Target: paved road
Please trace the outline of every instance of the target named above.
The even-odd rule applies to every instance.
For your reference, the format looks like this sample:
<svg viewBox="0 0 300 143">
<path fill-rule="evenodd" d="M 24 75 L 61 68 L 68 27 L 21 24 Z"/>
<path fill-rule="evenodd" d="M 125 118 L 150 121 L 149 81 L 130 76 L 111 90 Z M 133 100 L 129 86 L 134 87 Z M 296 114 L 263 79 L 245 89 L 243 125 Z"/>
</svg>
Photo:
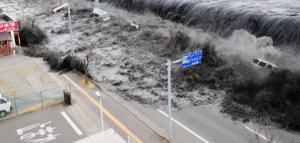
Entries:
<svg viewBox="0 0 300 143">
<path fill-rule="evenodd" d="M 17 117 L 6 121 L 0 122 L 0 142 L 7 143 L 28 142 L 32 142 L 36 141 L 37 143 L 46 142 L 73 142 L 85 137 L 87 136 L 83 133 L 79 135 L 73 128 L 62 114 L 62 112 L 65 113 L 63 107 L 52 107 L 41 111 L 28 114 Z M 75 123 L 75 124 L 80 131 L 81 129 Z M 72 120 L 67 113 L 66 115 Z"/>
<path fill-rule="evenodd" d="M 178 143 L 187 143 L 185 142 L 194 143 L 201 143 L 206 141 L 201 140 L 200 137 L 211 143 L 247 143 L 252 142 L 250 140 L 255 138 L 254 133 L 244 127 L 248 127 L 258 133 L 259 127 L 253 127 L 252 124 L 244 124 L 239 122 L 235 122 L 230 119 L 230 117 L 227 117 L 219 112 L 219 109 L 215 108 L 192 107 L 180 111 L 172 112 L 172 118 L 178 122 L 183 125 L 181 126 L 173 121 L 172 122 L 172 131 L 173 139 Z M 168 118 L 157 110 L 150 108 L 146 108 L 142 105 L 134 101 L 130 101 L 129 103 L 138 109 L 155 122 L 161 126 L 166 130 L 168 130 Z M 278 137 L 283 136 L 280 142 L 286 141 L 291 143 L 293 138 L 295 142 L 300 142 L 300 138 L 299 134 L 294 134 L 280 130 L 273 129 L 275 130 L 271 131 Z M 260 131 L 261 138 L 259 136 L 261 143 L 266 143 L 266 141 L 263 137 L 266 137 L 265 130 Z M 164 109 L 162 112 L 167 113 Z M 193 131 L 189 132 L 188 130 Z"/>
<path fill-rule="evenodd" d="M 95 100 L 97 105 L 98 104 L 99 98 L 96 96 L 95 91 L 99 91 L 101 95 L 101 99 L 103 104 L 103 106 L 109 113 L 110 114 L 116 118 L 117 119 L 113 120 L 106 114 L 104 114 L 104 121 L 125 139 L 127 139 L 128 135 L 131 135 L 128 131 L 135 135 L 144 142 L 147 143 L 158 143 L 162 142 L 161 138 L 141 122 L 133 116 L 116 102 L 109 97 L 99 89 L 95 87 L 96 88 L 89 88 L 80 84 L 79 82 L 82 78 L 82 76 L 78 75 L 78 73 L 72 71 L 66 74 L 70 79 L 71 79 L 76 82 L 78 86 L 84 90 L 87 94 L 91 96 L 91 98 L 85 95 L 73 84 L 72 88 L 72 92 L 78 95 L 79 98 L 95 113 L 100 116 L 100 109 L 91 101 Z M 121 126 L 117 123 L 116 122 L 116 120 L 122 124 L 126 127 L 125 128 Z M 62 76 L 58 77 L 63 80 Z"/>
<path fill-rule="evenodd" d="M 224 143 L 239 143 L 246 142 L 250 139 L 250 135 L 254 135 L 253 133 L 245 128 L 245 124 L 237 122 L 237 124 L 230 119 L 225 117 L 219 113 L 218 109 L 213 108 L 209 108 L 193 107 L 177 112 L 173 112 L 172 117 L 179 123 L 172 122 L 172 130 L 173 140 L 177 143 L 181 142 L 184 143 L 188 142 L 191 143 L 200 143 L 204 142 L 217 143 L 221 142 Z M 92 97 L 89 99 L 80 91 L 76 88 L 72 87 L 74 93 L 76 93 L 83 102 L 88 105 L 91 110 L 99 116 L 99 109 L 91 100 L 99 101 L 95 94 L 96 89 L 101 92 L 104 109 L 105 108 L 122 123 L 131 131 L 145 142 L 161 142 L 157 135 L 149 129 L 142 123 L 125 110 L 117 103 L 100 90 L 96 88 L 88 88 L 79 84 L 79 80 L 83 77 L 72 71 L 66 74 L 74 81 L 86 92 Z M 157 124 L 167 131 L 168 120 L 166 116 L 165 116 L 157 110 L 150 108 L 146 108 L 142 105 L 135 102 L 130 101 L 129 103 Z M 104 116 L 104 120 L 112 127 L 125 139 L 127 138 L 127 133 L 106 116 Z M 293 136 L 287 132 L 284 136 L 289 139 Z M 58 76 L 58 78 L 67 82 L 69 82 L 62 76 Z M 181 125 L 177 124 L 180 123 Z"/>
<path fill-rule="evenodd" d="M 171 113 L 173 118 L 177 121 L 172 121 L 172 132 L 173 140 L 177 143 L 201 143 L 205 142 L 216 143 L 222 142 L 223 143 L 240 143 L 249 142 L 251 138 L 255 138 L 254 133 L 249 130 L 245 128 L 247 124 L 232 121 L 229 117 L 225 117 L 221 114 L 217 108 L 210 108 L 194 107 Z M 125 110 L 113 101 L 107 96 L 103 92 L 99 92 L 103 95 L 103 103 L 104 107 L 109 109 L 112 114 L 122 121 L 126 126 L 138 136 L 142 138 L 146 142 L 159 142 L 156 136 L 149 130 L 145 129 L 142 123 L 133 117 Z M 163 114 L 167 111 L 159 111 L 155 109 L 149 108 L 145 108 L 144 106 L 133 101 L 129 101 L 130 104 L 156 123 L 160 126 L 166 131 L 168 131 L 168 118 Z M 97 100 L 95 95 L 95 91 L 100 89 L 90 89 L 83 87 L 90 95 L 94 95 L 93 98 Z M 79 81 L 80 79 L 77 74 L 71 72 L 67 74 L 74 80 Z M 99 112 L 99 110 L 95 105 L 89 104 L 91 109 L 95 112 Z M 285 139 L 290 140 L 293 135 L 289 133 L 284 133 Z M 83 96 L 80 98 L 88 104 L 90 101 Z M 127 134 L 119 130 L 120 134 L 126 139 Z M 261 142 L 266 141 L 264 138 L 265 134 L 261 133 L 262 136 L 260 138 Z M 249 126 L 249 129 L 253 129 L 253 127 Z M 75 92 L 80 92 L 74 89 Z M 114 128 L 118 128 L 116 125 Z"/>
</svg>

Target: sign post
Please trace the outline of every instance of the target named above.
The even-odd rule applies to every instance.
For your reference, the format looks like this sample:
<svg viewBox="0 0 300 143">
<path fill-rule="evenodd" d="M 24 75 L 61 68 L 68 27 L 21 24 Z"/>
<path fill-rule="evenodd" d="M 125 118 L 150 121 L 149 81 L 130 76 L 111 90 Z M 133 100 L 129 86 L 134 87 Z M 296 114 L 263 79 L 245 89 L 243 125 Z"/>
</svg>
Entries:
<svg viewBox="0 0 300 143">
<path fill-rule="evenodd" d="M 196 64 L 200 64 L 201 62 L 202 54 L 202 50 L 198 50 L 200 51 L 191 52 L 193 53 L 184 54 L 183 57 L 182 66 L 180 67 L 184 68 L 192 66 Z"/>
<path fill-rule="evenodd" d="M 168 134 L 169 138 L 169 143 L 171 143 L 171 110 L 171 64 L 173 64 L 178 63 L 182 61 L 182 63 L 181 67 L 184 68 L 192 66 L 198 64 L 200 64 L 202 59 L 202 50 L 198 50 L 200 51 L 191 52 L 193 53 L 184 54 L 182 59 L 177 60 L 172 62 L 169 61 L 171 60 L 168 60 L 166 65 L 168 66 L 168 108 L 169 126 L 169 130 Z"/>
<path fill-rule="evenodd" d="M 171 63 L 169 59 L 168 61 L 168 106 L 169 122 L 169 143 L 171 143 L 171 130 L 172 132 L 171 127 Z"/>
</svg>

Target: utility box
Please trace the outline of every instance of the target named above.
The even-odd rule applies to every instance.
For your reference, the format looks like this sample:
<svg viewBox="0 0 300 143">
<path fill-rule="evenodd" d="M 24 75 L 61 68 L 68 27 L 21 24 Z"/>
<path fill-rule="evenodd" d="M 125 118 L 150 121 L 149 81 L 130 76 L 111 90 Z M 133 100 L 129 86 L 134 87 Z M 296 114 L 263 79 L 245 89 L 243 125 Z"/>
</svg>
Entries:
<svg viewBox="0 0 300 143">
<path fill-rule="evenodd" d="M 71 96 L 70 92 L 66 89 L 63 90 L 64 97 L 64 101 L 66 105 L 72 105 L 71 102 Z"/>
</svg>

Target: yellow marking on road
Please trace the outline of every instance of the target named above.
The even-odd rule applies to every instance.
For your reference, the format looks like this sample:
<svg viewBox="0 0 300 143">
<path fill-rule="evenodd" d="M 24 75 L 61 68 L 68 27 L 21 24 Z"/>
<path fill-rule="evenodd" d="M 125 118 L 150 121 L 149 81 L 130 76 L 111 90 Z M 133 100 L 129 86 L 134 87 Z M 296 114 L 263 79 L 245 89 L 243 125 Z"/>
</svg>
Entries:
<svg viewBox="0 0 300 143">
<path fill-rule="evenodd" d="M 127 134 L 138 143 L 142 143 L 144 142 L 140 139 L 133 133 L 123 124 L 118 120 L 109 112 L 103 107 L 102 108 L 103 113 L 107 116 L 117 125 Z M 83 94 L 95 105 L 99 108 L 101 107 L 98 101 L 97 101 L 83 89 L 78 85 L 71 79 L 65 74 L 62 75 L 73 85 Z"/>
</svg>

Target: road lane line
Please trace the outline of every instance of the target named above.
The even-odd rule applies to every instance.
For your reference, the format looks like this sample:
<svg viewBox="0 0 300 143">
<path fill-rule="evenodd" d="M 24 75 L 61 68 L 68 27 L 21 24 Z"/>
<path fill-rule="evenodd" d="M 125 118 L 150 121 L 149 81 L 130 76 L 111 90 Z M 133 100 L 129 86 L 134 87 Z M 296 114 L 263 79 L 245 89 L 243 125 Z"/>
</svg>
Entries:
<svg viewBox="0 0 300 143">
<path fill-rule="evenodd" d="M 137 142 L 135 143 L 142 143 L 144 142 L 140 139 L 133 133 L 123 124 L 118 120 L 109 112 L 103 107 L 102 106 L 102 110 L 104 114 L 108 117 L 118 126 L 127 134 L 131 137 Z M 78 85 L 70 78 L 65 74 L 62 75 L 75 87 L 83 94 L 95 105 L 99 108 L 100 108 L 100 105 L 98 101 L 96 100 L 84 90 Z"/>
<path fill-rule="evenodd" d="M 65 112 L 61 112 L 62 115 L 72 127 L 76 132 L 79 136 L 83 134 L 80 130 L 75 124 L 69 117 Z"/>
<path fill-rule="evenodd" d="M 245 128 L 255 134 L 268 141 L 269 142 L 271 141 L 268 139 L 266 139 L 268 138 L 258 133 L 250 128 L 246 126 L 245 127 Z M 275 143 L 277 142 L 273 142 L 271 143 Z"/>
<path fill-rule="evenodd" d="M 173 118 L 171 118 L 172 120 L 173 121 L 186 130 L 201 140 L 206 143 L 210 143 L 209 142 L 194 132 L 179 122 Z M 169 117 L 167 114 L 160 110 L 156 110 L 158 111 L 162 114 L 167 117 Z"/>
</svg>

